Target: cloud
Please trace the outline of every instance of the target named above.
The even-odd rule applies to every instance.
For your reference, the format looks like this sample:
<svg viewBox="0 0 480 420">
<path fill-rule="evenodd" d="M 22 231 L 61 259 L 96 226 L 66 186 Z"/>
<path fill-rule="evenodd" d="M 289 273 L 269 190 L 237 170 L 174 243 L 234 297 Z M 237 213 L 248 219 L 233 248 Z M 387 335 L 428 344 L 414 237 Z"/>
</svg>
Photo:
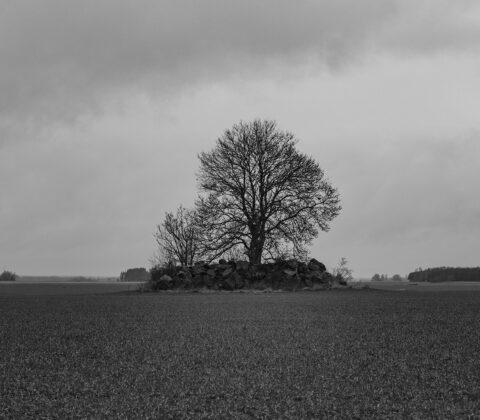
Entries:
<svg viewBox="0 0 480 420">
<path fill-rule="evenodd" d="M 354 161 L 353 157 L 347 156 L 345 166 L 340 173 L 340 181 L 344 186 L 345 198 L 344 211 L 352 217 L 344 223 L 347 232 L 357 231 L 358 235 L 355 240 L 372 243 L 387 244 L 407 240 L 414 244 L 421 236 L 452 237 L 459 233 L 478 231 L 478 224 L 480 216 L 480 201 L 475 194 L 479 172 L 476 162 L 480 157 L 480 132 L 472 132 L 470 136 L 452 139 L 441 138 L 428 140 L 404 141 L 396 141 L 391 143 L 389 148 L 382 148 L 381 142 L 370 146 L 378 152 L 372 153 L 354 148 L 349 152 L 355 156 L 359 165 L 367 169 L 352 180 L 352 169 L 348 167 L 348 163 Z"/>
<path fill-rule="evenodd" d="M 471 194 L 478 178 L 479 139 L 477 134 L 470 143 L 462 140 L 462 134 L 478 127 L 477 57 L 480 46 L 480 6 L 477 0 L 298 0 L 210 0 L 194 1 L 114 0 L 70 2 L 62 0 L 0 1 L 0 184 L 3 198 L 0 213 L 2 258 L 18 271 L 107 274 L 142 263 L 153 251 L 152 229 L 166 211 L 181 203 L 188 206 L 195 193 L 196 152 L 212 147 L 216 136 L 238 120 L 259 117 L 273 118 L 300 137 L 302 149 L 318 158 L 342 194 L 344 210 L 329 233 L 319 238 L 318 256 L 335 262 L 343 252 L 366 274 L 376 251 L 395 256 L 386 244 L 406 244 L 404 267 L 422 240 L 424 234 L 434 242 L 447 235 L 461 245 L 461 232 L 476 232 L 480 205 Z M 476 246 L 456 248 L 473 260 Z"/>
<path fill-rule="evenodd" d="M 5 65 L 0 68 L 0 126 L 3 136 L 34 136 L 38 126 L 56 121 L 69 121 L 85 113 L 101 112 L 104 106 L 120 96 L 127 102 L 131 92 L 140 90 L 165 95 L 188 86 L 236 75 L 240 77 L 255 77 L 262 74 L 281 75 L 285 68 L 311 63 L 333 69 L 360 58 L 364 53 L 378 50 L 425 53 L 446 49 L 461 51 L 480 48 L 478 14 L 473 1 L 421 1 L 377 0 L 295 1 L 282 0 L 244 1 L 206 0 L 201 2 L 140 0 L 135 2 L 120 0 L 69 2 L 58 0 L 21 0 L 14 2 L 4 2 L 0 7 L 0 54 Z"/>
<path fill-rule="evenodd" d="M 421 139 L 389 142 L 388 147 L 380 140 L 370 143 L 368 148 L 352 145 L 342 153 L 342 158 L 329 173 L 341 193 L 343 210 L 339 217 L 334 221 L 330 232 L 319 236 L 312 252 L 330 264 L 335 263 L 342 254 L 348 258 L 357 276 L 370 278 L 375 272 L 392 274 L 396 272 L 404 274 L 420 266 L 427 267 L 450 265 L 455 266 L 478 266 L 477 248 L 480 231 L 480 200 L 476 194 L 480 172 L 477 163 L 480 158 L 480 132 L 474 131 L 468 135 L 446 138 Z"/>
</svg>

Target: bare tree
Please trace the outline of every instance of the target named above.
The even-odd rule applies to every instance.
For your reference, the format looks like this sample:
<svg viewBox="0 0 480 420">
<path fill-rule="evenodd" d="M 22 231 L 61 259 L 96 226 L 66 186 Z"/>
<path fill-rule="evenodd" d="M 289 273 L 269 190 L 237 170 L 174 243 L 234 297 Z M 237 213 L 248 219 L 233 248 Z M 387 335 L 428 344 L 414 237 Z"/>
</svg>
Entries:
<svg viewBox="0 0 480 420">
<path fill-rule="evenodd" d="M 198 175 L 200 194 L 197 204 L 197 211 L 204 238 L 202 242 L 212 259 L 237 246 L 243 246 L 251 264 L 261 263 L 264 252 L 272 253 L 287 246 L 300 253 L 318 234 L 318 230 L 327 231 L 331 220 L 338 215 L 341 209 L 337 190 L 333 188 L 314 159 L 297 151 L 295 146 L 297 142 L 293 134 L 278 130 L 275 121 L 256 120 L 249 123 L 242 122 L 225 131 L 212 151 L 200 153 L 200 171 Z"/>
<path fill-rule="evenodd" d="M 353 279 L 353 270 L 348 267 L 348 262 L 346 258 L 342 257 L 339 262 L 337 266 L 333 269 L 333 275 L 339 279 L 340 280 L 346 282 L 352 281 Z"/>
<path fill-rule="evenodd" d="M 165 217 L 162 223 L 158 225 L 154 236 L 159 247 L 160 254 L 167 263 L 179 263 L 182 265 L 192 265 L 196 259 L 200 257 L 199 234 L 198 228 L 196 224 L 195 210 L 186 209 L 181 205 L 177 210 L 175 215 L 173 212 L 166 212 Z"/>
</svg>

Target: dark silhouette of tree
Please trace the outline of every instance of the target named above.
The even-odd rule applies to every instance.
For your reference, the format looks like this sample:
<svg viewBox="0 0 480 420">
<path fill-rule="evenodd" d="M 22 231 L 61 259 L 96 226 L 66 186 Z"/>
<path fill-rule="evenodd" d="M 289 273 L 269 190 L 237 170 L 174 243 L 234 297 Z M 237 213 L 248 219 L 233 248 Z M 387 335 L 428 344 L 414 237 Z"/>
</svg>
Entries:
<svg viewBox="0 0 480 420">
<path fill-rule="evenodd" d="M 18 276 L 13 272 L 5 270 L 0 274 L 0 281 L 14 281 L 16 280 Z"/>
<path fill-rule="evenodd" d="M 166 212 L 163 222 L 159 225 L 157 225 L 157 229 L 154 235 L 159 248 L 160 253 L 166 263 L 178 263 L 182 265 L 191 265 L 200 257 L 199 234 L 198 228 L 196 225 L 196 216 L 194 210 L 186 209 L 181 205 L 177 210 L 175 215 L 173 212 Z"/>
<path fill-rule="evenodd" d="M 202 245 L 212 260 L 233 247 L 243 246 L 251 264 L 260 264 L 264 253 L 272 255 L 288 246 L 296 253 L 304 253 L 304 246 L 312 241 L 320 231 L 327 231 L 331 220 L 338 215 L 341 209 L 338 192 L 325 177 L 322 170 L 313 158 L 298 152 L 295 146 L 297 141 L 292 133 L 278 130 L 275 121 L 256 120 L 248 123 L 241 122 L 225 132 L 212 151 L 199 153 L 200 169 L 198 177 L 201 194 L 197 202 L 198 221 L 202 229 Z"/>
</svg>

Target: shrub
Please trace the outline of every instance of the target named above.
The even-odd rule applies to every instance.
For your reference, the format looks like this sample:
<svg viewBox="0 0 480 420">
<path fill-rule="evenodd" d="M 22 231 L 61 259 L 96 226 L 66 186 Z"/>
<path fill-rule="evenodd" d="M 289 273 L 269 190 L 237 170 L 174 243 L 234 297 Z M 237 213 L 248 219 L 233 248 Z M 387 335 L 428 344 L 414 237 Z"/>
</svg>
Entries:
<svg viewBox="0 0 480 420">
<path fill-rule="evenodd" d="M 348 262 L 346 258 L 342 257 L 337 266 L 333 270 L 333 274 L 336 279 L 340 284 L 344 284 L 352 280 L 353 280 L 353 270 L 347 267 Z"/>
<path fill-rule="evenodd" d="M 0 275 L 0 281 L 15 281 L 17 278 L 18 277 L 15 273 L 5 270 Z"/>
</svg>

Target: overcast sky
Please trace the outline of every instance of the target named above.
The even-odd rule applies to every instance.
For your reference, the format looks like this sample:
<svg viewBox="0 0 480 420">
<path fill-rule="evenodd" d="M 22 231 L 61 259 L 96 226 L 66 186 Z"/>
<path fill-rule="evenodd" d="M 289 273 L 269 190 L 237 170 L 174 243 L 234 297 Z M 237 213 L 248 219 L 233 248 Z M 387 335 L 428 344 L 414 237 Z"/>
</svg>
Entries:
<svg viewBox="0 0 480 420">
<path fill-rule="evenodd" d="M 103 0 L 0 0 L 0 270 L 9 269 L 21 275 L 116 275 L 130 267 L 147 266 L 156 249 L 152 234 L 166 211 L 193 204 L 196 193 L 197 153 L 212 149 L 218 136 L 235 123 L 261 117 L 276 120 L 280 128 L 294 133 L 299 140 L 298 149 L 314 157 L 341 194 L 343 210 L 328 232 L 320 234 L 310 253 L 331 268 L 345 255 L 356 277 L 371 277 L 374 273 L 405 274 L 420 266 L 480 266 L 480 3 L 476 0 L 205 0 L 199 1 Z"/>
</svg>

